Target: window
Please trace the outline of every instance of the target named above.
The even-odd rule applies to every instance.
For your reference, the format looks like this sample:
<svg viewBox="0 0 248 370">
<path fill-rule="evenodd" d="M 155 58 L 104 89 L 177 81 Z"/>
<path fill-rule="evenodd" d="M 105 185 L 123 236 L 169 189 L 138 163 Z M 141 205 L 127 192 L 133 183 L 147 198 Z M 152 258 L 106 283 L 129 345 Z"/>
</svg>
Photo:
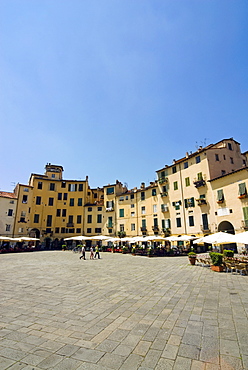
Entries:
<svg viewBox="0 0 248 370">
<path fill-rule="evenodd" d="M 127 196 L 124 198 L 127 200 L 130 198 Z"/>
<path fill-rule="evenodd" d="M 145 230 L 146 226 L 146 219 L 142 219 L 142 228 L 144 228 Z"/>
<path fill-rule="evenodd" d="M 135 216 L 135 212 L 131 212 L 131 217 L 134 217 Z"/>
<path fill-rule="evenodd" d="M 157 213 L 157 205 L 155 205 L 157 204 L 153 205 L 153 213 Z"/>
<path fill-rule="evenodd" d="M 131 204 L 130 207 L 133 208 L 136 206 L 133 204 Z"/>
<path fill-rule="evenodd" d="M 42 188 L 43 183 L 42 182 L 38 182 L 37 187 L 38 189 L 42 189 Z"/>
<path fill-rule="evenodd" d="M 48 227 L 52 226 L 52 215 L 47 215 L 47 219 L 46 226 Z"/>
<path fill-rule="evenodd" d="M 226 173 L 226 171 L 225 170 L 221 170 L 221 174 L 223 177 Z"/>
<path fill-rule="evenodd" d="M 62 217 L 66 217 L 67 210 L 66 209 L 62 209 Z"/>
<path fill-rule="evenodd" d="M 222 189 L 218 190 L 217 191 L 217 201 L 219 202 L 223 202 L 224 200 L 224 194 Z"/>
<path fill-rule="evenodd" d="M 124 201 L 124 196 L 121 196 L 119 199 L 119 201 Z"/>
<path fill-rule="evenodd" d="M 187 199 L 184 200 L 185 204 L 185 208 L 191 207 L 195 207 L 194 197 Z"/>
<path fill-rule="evenodd" d="M 152 189 L 152 196 L 156 196 L 156 189 Z"/>
<path fill-rule="evenodd" d="M 21 211 L 21 217 L 25 217 L 26 215 L 26 211 Z"/>
<path fill-rule="evenodd" d="M 240 185 L 239 183 L 239 194 L 240 196 L 244 195 L 248 195 L 247 194 L 246 184 L 245 183 L 241 183 Z"/>
<path fill-rule="evenodd" d="M 244 222 L 244 226 L 247 227 L 248 227 L 248 207 L 243 207 Z"/>
<path fill-rule="evenodd" d="M 14 204 L 14 200 L 12 200 L 8 203 L 13 204 Z"/>
<path fill-rule="evenodd" d="M 39 223 L 39 214 L 34 214 L 34 223 Z"/>
<path fill-rule="evenodd" d="M 79 184 L 78 191 L 83 191 L 83 184 Z"/>
<path fill-rule="evenodd" d="M 76 228 L 76 233 L 79 234 L 81 233 L 81 228 Z"/>
<path fill-rule="evenodd" d="M 114 206 L 114 201 L 107 201 L 106 204 L 107 211 L 109 208 L 109 210 L 113 208 Z"/>
<path fill-rule="evenodd" d="M 119 217 L 124 217 L 124 209 L 119 209 Z"/>
<path fill-rule="evenodd" d="M 195 158 L 196 164 L 201 162 L 201 160 L 200 156 L 198 156 Z"/>
<path fill-rule="evenodd" d="M 234 161 L 232 157 L 230 157 L 230 163 L 233 164 L 234 164 Z"/>
<path fill-rule="evenodd" d="M 98 211 L 102 211 L 102 207 L 98 207 L 97 210 Z"/>
<path fill-rule="evenodd" d="M 54 178 L 55 178 L 55 174 L 52 174 L 51 177 Z"/>
<path fill-rule="evenodd" d="M 141 214 L 145 214 L 146 213 L 145 206 L 142 206 L 141 209 Z"/>
<path fill-rule="evenodd" d="M 53 204 L 54 198 L 49 198 L 48 204 L 49 206 L 53 206 Z"/>
<path fill-rule="evenodd" d="M 27 195 L 23 195 L 22 202 L 22 203 L 26 204 L 28 199 L 28 196 Z"/>
<path fill-rule="evenodd" d="M 170 229 L 171 228 L 171 224 L 170 219 L 166 219 L 161 221 L 165 221 L 164 222 L 164 226 L 163 227 L 163 222 L 162 223 L 162 227 L 166 229 Z"/>
<path fill-rule="evenodd" d="M 180 218 L 176 218 L 176 225 L 177 227 L 181 227 L 181 218 L 179 217 Z"/>
<path fill-rule="evenodd" d="M 142 191 L 141 194 L 141 200 L 145 200 L 145 192 Z"/>
<path fill-rule="evenodd" d="M 73 234 L 75 231 L 74 230 L 76 229 L 72 228 L 69 228 L 68 232 Z"/>
<path fill-rule="evenodd" d="M 61 186 L 61 188 L 66 188 L 66 182 L 64 181 L 62 181 Z"/>
<path fill-rule="evenodd" d="M 176 180 L 173 184 L 174 186 L 174 190 L 178 190 L 178 182 Z"/>
<path fill-rule="evenodd" d="M 202 214 L 202 220 L 203 226 L 203 230 L 208 230 L 209 229 L 208 222 L 208 215 L 206 214 Z"/>
<path fill-rule="evenodd" d="M 219 161 L 219 155 L 217 154 L 215 154 L 215 160 L 218 161 Z"/>
<path fill-rule="evenodd" d="M 73 226 L 72 223 L 73 225 L 73 215 L 69 215 L 68 218 L 68 223 L 72 225 L 71 226 Z M 68 224 L 68 226 L 69 226 L 69 225 Z"/>
<path fill-rule="evenodd" d="M 188 162 L 184 162 L 184 169 L 187 169 L 188 167 Z"/>
<path fill-rule="evenodd" d="M 11 229 L 11 225 L 10 224 L 6 224 L 6 228 L 5 231 L 10 231 Z"/>
<path fill-rule="evenodd" d="M 67 200 L 68 196 L 68 194 L 66 193 L 64 193 L 63 198 L 63 200 Z"/>
<path fill-rule="evenodd" d="M 77 184 L 69 184 L 68 186 L 68 190 L 69 192 L 73 192 L 77 191 Z"/>
<path fill-rule="evenodd" d="M 114 187 L 111 187 L 106 189 L 106 194 L 109 195 L 114 194 Z"/>
<path fill-rule="evenodd" d="M 189 186 L 190 186 L 190 178 L 188 177 L 186 178 L 185 179 L 185 183 L 186 187 Z"/>
<path fill-rule="evenodd" d="M 172 172 L 173 174 L 177 172 L 176 166 L 173 166 L 172 168 Z"/>
<path fill-rule="evenodd" d="M 78 198 L 78 206 L 82 206 L 82 198 Z"/>
<path fill-rule="evenodd" d="M 131 224 L 131 231 L 135 231 L 135 224 Z"/>
<path fill-rule="evenodd" d="M 228 143 L 228 148 L 229 150 L 233 150 L 232 145 L 231 143 Z"/>
<path fill-rule="evenodd" d="M 18 228 L 18 232 L 21 233 L 25 232 L 24 231 L 24 228 Z"/>
<path fill-rule="evenodd" d="M 74 206 L 74 198 L 70 198 L 69 206 Z"/>
<path fill-rule="evenodd" d="M 62 200 L 62 193 L 58 193 L 58 198 L 56 199 L 61 200 Z"/>
<path fill-rule="evenodd" d="M 41 197 L 40 196 L 36 196 L 36 205 L 40 205 L 41 203 Z"/>
<path fill-rule="evenodd" d="M 58 234 L 59 232 L 59 227 L 56 227 L 55 229 L 55 233 Z"/>
<path fill-rule="evenodd" d="M 158 218 L 154 218 L 153 221 L 155 227 L 159 226 L 158 225 Z"/>
<path fill-rule="evenodd" d="M 63 227 L 61 227 L 61 233 L 65 233 L 66 229 Z"/>
<path fill-rule="evenodd" d="M 101 234 L 101 228 L 95 228 L 95 233 Z"/>
<path fill-rule="evenodd" d="M 61 215 L 61 209 L 57 209 L 56 213 L 56 217 L 60 217 Z"/>
<path fill-rule="evenodd" d="M 24 188 L 24 192 L 29 192 L 29 189 L 28 188 Z"/>
<path fill-rule="evenodd" d="M 226 159 L 226 157 L 224 153 L 223 158 L 225 161 Z"/>
<path fill-rule="evenodd" d="M 130 199 L 134 199 L 134 194 L 131 194 L 130 197 Z"/>
<path fill-rule="evenodd" d="M 87 228 L 87 233 L 91 233 L 91 228 Z"/>
<path fill-rule="evenodd" d="M 88 215 L 87 220 L 88 223 L 92 223 L 92 215 Z"/>
<path fill-rule="evenodd" d="M 107 226 L 108 228 L 112 228 L 113 226 L 113 219 L 110 215 L 110 217 L 108 217 L 108 222 Z"/>
<path fill-rule="evenodd" d="M 194 226 L 194 216 L 189 216 L 189 226 Z"/>
<path fill-rule="evenodd" d="M 77 224 L 80 224 L 82 221 L 82 216 L 81 215 L 77 215 Z"/>
<path fill-rule="evenodd" d="M 124 224 L 120 224 L 120 231 L 123 232 L 124 232 Z"/>
<path fill-rule="evenodd" d="M 97 193 L 94 193 L 94 198 L 97 198 Z M 89 193 L 88 195 L 90 195 Z"/>
<path fill-rule="evenodd" d="M 102 216 L 103 215 L 99 214 L 97 216 L 97 223 L 102 223 Z"/>
<path fill-rule="evenodd" d="M 13 216 L 13 209 L 9 209 L 8 212 L 8 216 Z"/>
<path fill-rule="evenodd" d="M 92 211 L 92 207 L 88 207 L 88 212 L 91 212 Z"/>
<path fill-rule="evenodd" d="M 55 189 L 55 183 L 50 183 L 49 191 L 50 189 L 50 191 L 54 191 Z"/>
<path fill-rule="evenodd" d="M 165 185 L 162 186 L 162 191 L 163 193 L 167 193 L 169 189 L 169 184 Z"/>
<path fill-rule="evenodd" d="M 197 173 L 197 179 L 198 181 L 202 181 L 203 180 L 203 176 L 201 171 L 200 173 Z"/>
</svg>

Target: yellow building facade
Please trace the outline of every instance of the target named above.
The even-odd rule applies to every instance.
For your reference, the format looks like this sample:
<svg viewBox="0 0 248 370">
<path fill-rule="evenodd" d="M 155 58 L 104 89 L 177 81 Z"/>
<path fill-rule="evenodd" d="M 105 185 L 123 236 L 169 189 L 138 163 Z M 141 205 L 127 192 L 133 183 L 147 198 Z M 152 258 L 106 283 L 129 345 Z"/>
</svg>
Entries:
<svg viewBox="0 0 248 370">
<path fill-rule="evenodd" d="M 139 188 L 129 189 L 118 180 L 113 184 L 91 189 L 88 182 L 88 177 L 83 180 L 63 180 L 63 167 L 47 163 L 44 175 L 31 174 L 28 185 L 18 184 L 15 190 L 17 201 L 14 226 L 14 236 L 33 236 L 49 242 L 76 235 L 92 236 L 101 234 L 111 237 L 122 235 L 130 236 L 153 235 L 167 236 L 170 232 L 173 236 L 185 234 L 200 236 L 226 229 L 227 232 L 231 227 L 232 232 L 241 232 L 248 224 L 248 205 L 246 195 L 232 195 L 247 188 L 248 175 L 247 168 L 247 152 L 241 153 L 239 143 L 230 138 L 208 146 L 204 148 L 200 147 L 193 153 L 187 153 L 184 157 L 157 171 L 157 180 L 148 184 L 142 183 Z M 224 193 L 225 201 L 221 202 L 221 194 Z"/>
</svg>

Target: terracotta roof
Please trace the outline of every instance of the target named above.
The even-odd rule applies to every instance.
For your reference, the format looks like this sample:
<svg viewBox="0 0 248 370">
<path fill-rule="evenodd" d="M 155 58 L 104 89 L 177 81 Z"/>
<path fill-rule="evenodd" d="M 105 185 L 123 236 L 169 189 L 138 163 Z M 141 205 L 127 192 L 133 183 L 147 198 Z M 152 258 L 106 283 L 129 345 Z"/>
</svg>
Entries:
<svg viewBox="0 0 248 370">
<path fill-rule="evenodd" d="M 0 191 L 0 196 L 2 197 L 14 199 L 17 199 L 16 195 L 13 193 L 8 192 Z"/>
</svg>

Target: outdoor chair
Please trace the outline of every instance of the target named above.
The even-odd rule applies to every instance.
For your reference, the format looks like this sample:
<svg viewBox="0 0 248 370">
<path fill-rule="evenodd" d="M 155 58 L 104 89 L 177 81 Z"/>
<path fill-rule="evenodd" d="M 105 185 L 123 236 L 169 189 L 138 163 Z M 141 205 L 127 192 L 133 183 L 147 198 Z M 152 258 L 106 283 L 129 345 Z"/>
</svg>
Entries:
<svg viewBox="0 0 248 370">
<path fill-rule="evenodd" d="M 241 275 L 244 274 L 246 275 L 247 273 L 247 265 L 244 263 L 236 263 L 235 266 L 236 272 L 239 272 Z"/>
</svg>

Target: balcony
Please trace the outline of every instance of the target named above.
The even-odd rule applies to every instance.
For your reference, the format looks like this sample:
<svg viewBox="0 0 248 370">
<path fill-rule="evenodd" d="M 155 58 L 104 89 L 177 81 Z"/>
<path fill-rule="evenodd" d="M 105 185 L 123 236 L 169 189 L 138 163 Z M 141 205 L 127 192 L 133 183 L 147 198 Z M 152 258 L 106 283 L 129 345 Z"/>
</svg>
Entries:
<svg viewBox="0 0 248 370">
<path fill-rule="evenodd" d="M 223 204 L 224 203 L 224 199 L 219 199 L 218 201 L 217 199 L 217 204 Z"/>
<path fill-rule="evenodd" d="M 205 199 L 201 198 L 200 199 L 196 199 L 197 202 L 199 206 L 206 205 L 207 203 Z"/>
<path fill-rule="evenodd" d="M 152 226 L 152 230 L 155 232 L 158 232 L 159 230 L 159 226 Z"/>
<path fill-rule="evenodd" d="M 168 212 L 169 210 L 168 206 L 162 205 L 161 206 L 161 212 Z"/>
<path fill-rule="evenodd" d="M 67 222 L 66 227 L 74 227 L 74 223 L 68 223 Z"/>
<path fill-rule="evenodd" d="M 206 183 L 204 179 L 200 179 L 202 180 L 197 180 L 193 181 L 194 186 L 197 188 L 199 188 L 206 185 Z"/>
<path fill-rule="evenodd" d="M 208 225 L 200 225 L 202 233 L 205 234 L 211 233 L 211 231 Z"/>
<path fill-rule="evenodd" d="M 158 184 L 168 183 L 168 177 L 163 177 L 165 178 L 159 178 L 158 182 L 160 183 Z"/>
<path fill-rule="evenodd" d="M 145 226 L 143 226 L 140 228 L 142 232 L 146 232 L 147 231 L 147 227 Z"/>
<path fill-rule="evenodd" d="M 105 225 L 107 226 L 105 227 L 112 229 L 113 227 L 113 223 L 109 223 Z"/>
<path fill-rule="evenodd" d="M 159 194 L 162 196 L 160 197 L 164 197 L 168 196 L 168 192 L 163 192 Z"/>
<path fill-rule="evenodd" d="M 112 207 L 108 207 L 107 209 L 106 207 L 106 212 L 114 211 L 114 208 Z"/>
</svg>

